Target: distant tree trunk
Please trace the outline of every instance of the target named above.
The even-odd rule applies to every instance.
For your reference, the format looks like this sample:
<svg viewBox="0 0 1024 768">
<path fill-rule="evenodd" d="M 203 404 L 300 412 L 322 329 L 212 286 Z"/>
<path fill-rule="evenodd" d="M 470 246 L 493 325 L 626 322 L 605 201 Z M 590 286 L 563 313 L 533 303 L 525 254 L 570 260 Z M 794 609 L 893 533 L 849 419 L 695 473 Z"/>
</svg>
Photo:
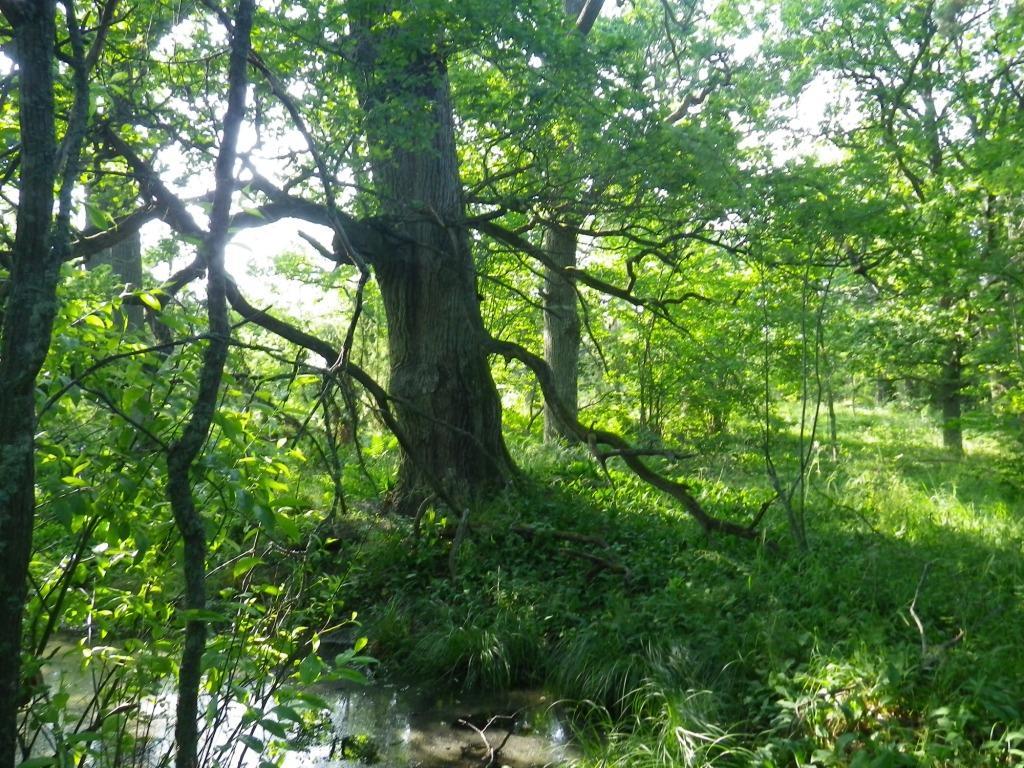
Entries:
<svg viewBox="0 0 1024 768">
<path fill-rule="evenodd" d="M 35 508 L 34 441 L 36 422 L 35 380 L 47 355 L 57 304 L 56 291 L 60 262 L 51 240 L 55 180 L 57 175 L 53 75 L 55 27 L 55 4 L 50 0 L 31 3 L 3 3 L 3 12 L 13 27 L 20 96 L 19 122 L 21 138 L 19 200 L 9 288 L 0 336 L 0 570 L 0 768 L 16 765 L 17 719 L 20 698 L 21 634 Z"/>
<path fill-rule="evenodd" d="M 494 488 L 508 480 L 513 466 L 503 439 L 500 402 L 485 352 L 486 335 L 479 306 L 456 151 L 453 109 L 445 61 L 439 52 L 423 49 L 422 32 L 379 31 L 379 16 L 389 5 L 382 2 L 376 10 L 370 9 L 353 26 L 359 41 L 360 93 L 371 151 L 373 177 L 383 211 L 400 241 L 382 254 L 367 254 L 373 265 L 387 315 L 390 369 L 389 392 L 404 441 L 402 458 L 395 498 L 401 510 L 430 492 L 432 485 L 441 483 L 446 491 L 460 496 Z M 402 49 L 404 66 L 397 66 L 387 50 L 393 45 Z"/>
<path fill-rule="evenodd" d="M 962 430 L 963 390 L 961 351 L 959 342 L 953 341 L 948 347 L 942 363 L 942 370 L 935 389 L 936 405 L 941 412 L 944 447 L 956 456 L 963 455 L 963 434 Z"/>
<path fill-rule="evenodd" d="M 578 414 L 578 373 L 581 327 L 577 311 L 577 300 L 574 282 L 562 272 L 547 267 L 545 275 L 544 308 L 544 358 L 552 372 L 557 393 L 567 411 L 575 421 Z M 563 268 L 576 266 L 577 235 L 574 229 L 553 225 L 545 231 L 544 248 L 552 262 Z M 544 415 L 544 437 L 546 442 L 561 440 L 575 441 L 572 429 L 558 417 L 555 410 L 545 404 Z"/>
<path fill-rule="evenodd" d="M 642 354 L 636 373 L 638 389 L 638 426 L 641 433 L 647 438 L 652 437 L 660 440 L 662 435 L 662 408 L 663 394 L 655 374 L 656 368 L 652 356 L 652 342 L 656 319 L 652 315 L 644 330 L 644 341 Z"/>
<path fill-rule="evenodd" d="M 554 223 L 545 230 L 543 246 L 553 264 L 561 269 L 545 267 L 543 305 L 544 329 L 544 358 L 552 372 L 556 391 L 566 410 L 574 420 L 578 417 L 578 374 L 581 326 L 577 311 L 576 287 L 573 280 L 563 271 L 577 266 L 578 237 L 575 229 Z M 563 7 L 565 14 L 577 24 L 577 30 L 584 35 L 588 33 L 602 6 L 601 2 L 591 2 L 591 15 L 581 19 L 581 14 L 587 6 L 587 0 L 564 0 Z M 558 417 L 556 410 L 546 403 L 544 410 L 544 440 L 549 443 L 559 440 L 576 441 L 572 429 Z"/>
<path fill-rule="evenodd" d="M 140 234 L 136 231 L 119 243 L 91 258 L 88 264 L 89 270 L 104 265 L 109 265 L 118 282 L 137 290 L 142 287 L 143 281 L 141 239 Z M 123 304 L 121 310 L 129 330 L 140 330 L 144 324 L 144 316 L 143 307 L 138 304 Z"/>
<path fill-rule="evenodd" d="M 876 403 L 879 405 L 887 405 L 895 398 L 895 388 L 893 380 L 886 378 L 880 377 L 876 379 Z"/>
</svg>

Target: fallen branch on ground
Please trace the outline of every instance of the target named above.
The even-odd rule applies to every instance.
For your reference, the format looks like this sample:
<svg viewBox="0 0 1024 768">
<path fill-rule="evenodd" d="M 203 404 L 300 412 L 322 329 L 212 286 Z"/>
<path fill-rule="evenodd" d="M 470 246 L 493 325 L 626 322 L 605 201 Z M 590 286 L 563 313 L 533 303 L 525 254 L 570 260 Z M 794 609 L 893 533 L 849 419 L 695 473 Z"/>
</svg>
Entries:
<svg viewBox="0 0 1024 768">
<path fill-rule="evenodd" d="M 466 718 L 460 718 L 456 720 L 457 724 L 475 732 L 479 736 L 483 743 L 484 747 L 484 755 L 481 759 L 481 763 L 486 767 L 492 766 L 498 758 L 501 750 L 512 736 L 513 727 L 509 727 L 504 738 L 497 747 L 492 747 L 486 735 L 486 731 L 498 720 L 505 719 L 513 719 L 515 716 L 506 716 L 498 715 L 493 717 L 480 729 Z"/>
</svg>

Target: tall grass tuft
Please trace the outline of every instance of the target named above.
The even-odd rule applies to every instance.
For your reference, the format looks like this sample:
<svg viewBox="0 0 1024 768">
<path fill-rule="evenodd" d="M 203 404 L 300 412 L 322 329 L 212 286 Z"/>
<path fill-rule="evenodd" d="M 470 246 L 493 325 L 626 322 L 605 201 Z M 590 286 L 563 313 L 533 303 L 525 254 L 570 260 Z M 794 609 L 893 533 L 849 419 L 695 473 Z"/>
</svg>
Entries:
<svg viewBox="0 0 1024 768">
<path fill-rule="evenodd" d="M 753 764 L 755 754 L 743 745 L 747 738 L 742 734 L 728 731 L 717 724 L 713 692 L 691 690 L 672 692 L 664 690 L 651 681 L 625 695 L 620 714 L 614 717 L 610 711 L 597 705 L 590 705 L 589 720 L 603 737 L 585 741 L 587 757 L 575 761 L 577 768 L 596 766 L 612 768 L 703 768 L 709 766 L 737 766 Z"/>
</svg>

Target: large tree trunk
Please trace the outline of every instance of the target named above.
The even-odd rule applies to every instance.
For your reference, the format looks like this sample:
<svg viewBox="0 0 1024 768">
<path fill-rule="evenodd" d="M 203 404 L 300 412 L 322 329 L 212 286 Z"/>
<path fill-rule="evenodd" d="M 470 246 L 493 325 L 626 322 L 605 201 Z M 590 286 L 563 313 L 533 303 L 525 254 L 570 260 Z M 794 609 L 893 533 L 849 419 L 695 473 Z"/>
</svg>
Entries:
<svg viewBox="0 0 1024 768">
<path fill-rule="evenodd" d="M 549 268 L 545 269 L 544 316 L 544 358 L 551 370 L 558 396 L 574 421 L 578 415 L 578 372 L 581 326 L 577 311 L 576 292 L 573 281 L 562 272 Z M 574 229 L 552 225 L 545 231 L 544 248 L 552 262 L 563 268 L 576 267 L 577 236 Z M 575 441 L 573 429 L 557 416 L 558 411 L 546 403 L 544 413 L 544 436 L 546 443 L 560 439 Z"/>
<path fill-rule="evenodd" d="M 453 111 L 445 63 L 440 53 L 408 47 L 423 45 L 423 34 L 411 27 L 383 32 L 373 27 L 389 4 L 380 3 L 352 26 L 359 38 L 360 94 L 371 152 L 373 177 L 383 212 L 401 242 L 385 253 L 367 254 L 374 267 L 388 321 L 390 372 L 389 391 L 402 434 L 403 456 L 395 497 L 401 507 L 422 497 L 440 484 L 447 493 L 463 496 L 499 486 L 510 476 L 513 467 L 502 437 L 500 402 L 483 347 L 485 336 L 465 221 L 464 201 L 456 151 Z M 404 51 L 406 64 L 396 68 L 393 47 Z"/>
<path fill-rule="evenodd" d="M 20 697 L 21 626 L 26 596 L 26 580 L 31 547 L 35 501 L 34 488 L 35 382 L 47 354 L 57 305 L 56 290 L 60 264 L 50 242 L 56 173 L 53 86 L 53 43 L 55 35 L 55 4 L 50 0 L 3 11 L 14 20 L 20 95 L 20 136 L 29 138 L 22 143 L 16 238 L 12 258 L 11 278 L 0 338 L 0 548 L 0 768 L 16 764 L 17 714 Z"/>
</svg>

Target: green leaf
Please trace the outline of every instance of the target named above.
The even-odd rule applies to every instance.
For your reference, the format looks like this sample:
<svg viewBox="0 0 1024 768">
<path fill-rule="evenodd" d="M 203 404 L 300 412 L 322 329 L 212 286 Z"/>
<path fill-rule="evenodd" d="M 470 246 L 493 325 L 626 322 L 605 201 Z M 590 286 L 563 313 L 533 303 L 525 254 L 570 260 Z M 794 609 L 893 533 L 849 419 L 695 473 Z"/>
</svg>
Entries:
<svg viewBox="0 0 1024 768">
<path fill-rule="evenodd" d="M 107 329 L 107 324 L 103 318 L 94 313 L 90 313 L 83 318 L 83 322 L 87 325 L 101 329 Z"/>
<path fill-rule="evenodd" d="M 66 744 L 71 745 L 79 743 L 88 743 L 101 738 L 102 734 L 96 731 L 81 731 L 67 737 Z"/>
<path fill-rule="evenodd" d="M 369 682 L 367 676 L 355 669 L 348 667 L 343 667 L 333 671 L 331 678 L 343 680 L 360 684 L 366 684 Z"/>
<path fill-rule="evenodd" d="M 18 768 L 42 768 L 57 764 L 57 760 L 56 756 L 42 756 L 30 758 L 18 764 Z"/>
<path fill-rule="evenodd" d="M 260 726 L 273 735 L 282 739 L 286 739 L 288 734 L 284 726 L 279 722 L 268 718 L 264 718 L 259 721 Z"/>
<path fill-rule="evenodd" d="M 302 724 L 302 719 L 298 712 L 292 707 L 285 705 L 278 705 L 272 710 L 274 714 L 281 718 L 298 724 Z"/>
<path fill-rule="evenodd" d="M 113 227 L 116 223 L 114 219 L 109 213 L 99 206 L 87 200 L 85 203 L 85 208 L 87 220 L 90 226 L 101 230 Z"/>
<path fill-rule="evenodd" d="M 278 513 L 274 515 L 275 524 L 277 529 L 290 541 L 297 541 L 300 537 L 300 532 L 297 524 L 291 518 L 286 515 Z"/>
<path fill-rule="evenodd" d="M 17 768 L 44 768 L 44 766 L 53 765 L 57 765 L 57 760 L 55 756 L 51 755 L 48 757 L 42 758 L 30 758 L 24 762 L 17 764 Z"/>
<path fill-rule="evenodd" d="M 232 574 L 233 578 L 237 578 L 251 570 L 253 568 L 264 563 L 263 559 L 253 556 L 248 556 L 240 559 L 236 562 L 232 568 Z"/>
<path fill-rule="evenodd" d="M 146 292 L 139 292 L 135 294 L 142 303 L 153 311 L 161 311 L 162 307 L 161 303 L 157 297 L 154 294 Z"/>
<path fill-rule="evenodd" d="M 290 696 L 291 700 L 301 702 L 308 707 L 321 710 L 325 710 L 330 709 L 330 705 L 327 700 L 315 694 L 305 691 L 296 691 Z"/>
<path fill-rule="evenodd" d="M 265 744 L 259 739 L 249 734 L 243 734 L 238 737 L 238 740 L 250 749 L 261 754 L 265 749 Z"/>
<path fill-rule="evenodd" d="M 323 669 L 323 661 L 314 655 L 307 656 L 299 665 L 298 670 L 299 679 L 303 683 L 309 685 L 317 681 L 322 673 Z"/>
</svg>

